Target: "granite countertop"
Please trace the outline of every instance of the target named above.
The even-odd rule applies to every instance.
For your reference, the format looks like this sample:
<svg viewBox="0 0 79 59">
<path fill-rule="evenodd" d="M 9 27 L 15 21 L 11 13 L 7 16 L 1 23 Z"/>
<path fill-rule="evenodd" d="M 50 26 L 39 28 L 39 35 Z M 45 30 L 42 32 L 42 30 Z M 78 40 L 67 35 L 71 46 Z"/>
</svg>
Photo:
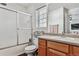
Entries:
<svg viewBox="0 0 79 59">
<path fill-rule="evenodd" d="M 47 35 L 41 35 L 43 36 L 38 36 L 38 38 L 41 38 L 47 40 L 59 42 L 68 44 L 73 45 L 79 46 L 79 38 L 75 38 L 69 37 L 59 36 Z"/>
</svg>

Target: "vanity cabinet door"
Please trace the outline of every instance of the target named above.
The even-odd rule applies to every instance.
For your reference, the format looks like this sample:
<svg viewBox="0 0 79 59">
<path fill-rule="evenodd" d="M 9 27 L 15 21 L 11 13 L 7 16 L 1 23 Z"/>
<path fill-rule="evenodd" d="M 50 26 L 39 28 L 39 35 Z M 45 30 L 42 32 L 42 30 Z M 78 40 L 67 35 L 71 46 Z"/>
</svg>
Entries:
<svg viewBox="0 0 79 59">
<path fill-rule="evenodd" d="M 75 56 L 79 56 L 79 47 L 73 46 L 73 50 L 72 48 L 73 54 Z"/>
<path fill-rule="evenodd" d="M 47 56 L 66 56 L 66 54 L 55 50 L 48 48 L 47 51 Z"/>
<path fill-rule="evenodd" d="M 39 47 L 38 50 L 38 55 L 41 56 L 46 56 L 46 48 L 43 47 Z"/>
<path fill-rule="evenodd" d="M 69 53 L 69 45 L 64 44 L 56 42 L 51 41 L 47 41 L 47 47 L 50 48 L 55 49 L 59 51 L 61 51 L 65 53 Z"/>
<path fill-rule="evenodd" d="M 47 56 L 54 56 L 54 53 L 49 50 L 51 49 L 47 49 Z"/>
<path fill-rule="evenodd" d="M 38 47 L 39 45 L 38 50 L 38 55 L 41 56 L 46 56 L 46 40 L 40 39 L 39 38 L 39 42 Z"/>
</svg>

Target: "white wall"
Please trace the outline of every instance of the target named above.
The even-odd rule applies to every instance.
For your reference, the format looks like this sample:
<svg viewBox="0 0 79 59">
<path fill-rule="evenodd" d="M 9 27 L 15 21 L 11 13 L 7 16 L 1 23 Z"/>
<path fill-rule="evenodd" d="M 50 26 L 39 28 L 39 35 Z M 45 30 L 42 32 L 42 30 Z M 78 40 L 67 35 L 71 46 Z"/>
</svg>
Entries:
<svg viewBox="0 0 79 59">
<path fill-rule="evenodd" d="M 57 25 L 58 23 L 59 27 L 59 33 L 62 33 L 63 31 L 63 7 L 61 7 L 53 11 L 50 11 L 48 17 L 48 26 L 51 25 Z M 49 27 L 48 32 L 50 29 Z"/>
<path fill-rule="evenodd" d="M 14 47 L 9 48 L 0 50 L 0 55 L 6 56 L 7 55 L 12 55 L 10 56 L 17 55 L 24 53 L 24 49 L 26 45 L 25 43 L 25 45 L 21 45 Z M 15 4 L 8 4 L 6 7 L 10 8 L 11 10 L 11 8 L 17 10 L 21 11 L 26 12 L 26 8 L 25 8 L 22 6 Z M 1 6 L 1 5 L 0 4 L 0 6 Z"/>
</svg>

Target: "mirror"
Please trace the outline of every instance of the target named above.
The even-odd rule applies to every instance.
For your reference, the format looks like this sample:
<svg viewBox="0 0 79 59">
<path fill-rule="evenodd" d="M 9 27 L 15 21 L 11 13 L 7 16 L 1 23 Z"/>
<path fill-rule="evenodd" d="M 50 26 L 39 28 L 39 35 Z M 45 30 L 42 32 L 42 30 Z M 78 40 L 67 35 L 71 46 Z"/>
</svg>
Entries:
<svg viewBox="0 0 79 59">
<path fill-rule="evenodd" d="M 71 34 L 70 35 L 72 34 L 79 35 L 79 7 L 69 8 L 68 7 L 68 6 L 64 6 L 64 8 L 62 3 L 58 4 L 60 3 L 57 3 L 56 5 L 60 5 L 61 4 L 61 5 L 62 6 L 58 8 L 54 10 L 54 8 L 51 12 L 50 9 L 54 4 L 55 6 L 55 4 L 56 3 L 51 3 L 47 6 L 49 7 L 48 12 L 49 10 L 48 15 L 48 33 L 61 34 L 69 34 L 67 35 Z M 68 4 L 70 6 L 72 5 L 76 5 L 74 4 Z M 64 4 L 64 5 L 68 5 L 66 4 Z M 65 9 L 65 7 L 66 7 L 66 8 Z"/>
<path fill-rule="evenodd" d="M 47 18 L 47 23 L 48 21 L 47 25 L 48 25 L 46 30 L 44 29 L 46 31 L 43 31 L 47 33 L 58 34 L 66 34 L 71 35 L 72 34 L 79 35 L 79 9 L 78 4 L 72 3 L 74 4 L 68 3 L 69 4 L 63 3 L 65 4 L 61 3 L 50 3 L 49 2 L 48 7 L 47 11 L 48 9 Z M 73 5 L 73 6 L 72 7 L 72 5 Z M 58 7 L 57 8 L 57 6 L 58 6 Z M 55 8 L 54 9 L 54 7 L 55 7 Z"/>
<path fill-rule="evenodd" d="M 65 21 L 65 25 L 66 29 L 65 27 L 65 33 L 72 34 L 79 35 L 79 8 L 75 8 L 68 11 L 67 19 Z"/>
</svg>

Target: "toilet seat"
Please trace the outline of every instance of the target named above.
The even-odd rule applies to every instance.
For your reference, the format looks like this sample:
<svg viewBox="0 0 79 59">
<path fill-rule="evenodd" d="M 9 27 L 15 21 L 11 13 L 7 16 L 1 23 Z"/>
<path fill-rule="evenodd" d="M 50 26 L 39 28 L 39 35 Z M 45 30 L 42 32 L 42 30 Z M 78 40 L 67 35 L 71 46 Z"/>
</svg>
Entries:
<svg viewBox="0 0 79 59">
<path fill-rule="evenodd" d="M 36 45 L 32 45 L 28 46 L 24 49 L 27 51 L 31 51 L 36 49 L 37 48 Z"/>
<path fill-rule="evenodd" d="M 33 54 L 32 53 L 36 51 L 37 47 L 37 46 L 33 44 L 34 45 L 30 45 L 26 47 L 25 48 L 25 52 L 28 56 L 32 56 Z"/>
</svg>

